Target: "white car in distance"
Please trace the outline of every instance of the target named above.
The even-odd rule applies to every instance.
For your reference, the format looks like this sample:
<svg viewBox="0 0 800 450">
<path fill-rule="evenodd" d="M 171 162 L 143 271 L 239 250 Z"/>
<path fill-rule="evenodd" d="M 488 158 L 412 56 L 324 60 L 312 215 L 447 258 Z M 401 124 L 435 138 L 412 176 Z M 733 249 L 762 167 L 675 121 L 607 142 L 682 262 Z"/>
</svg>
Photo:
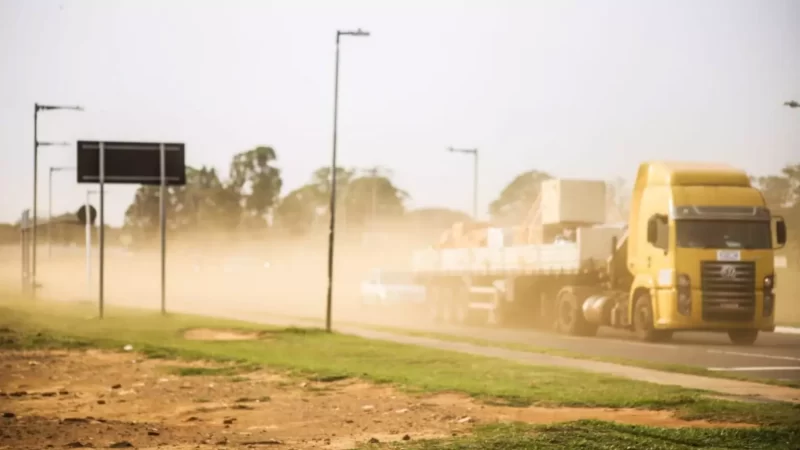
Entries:
<svg viewBox="0 0 800 450">
<path fill-rule="evenodd" d="M 418 305 L 425 302 L 426 295 L 426 291 L 424 286 L 415 282 L 413 276 L 410 272 L 390 271 L 379 269 L 372 269 L 365 280 L 361 284 L 361 296 L 362 304 L 367 305 L 377 305 L 388 306 L 405 304 Z"/>
</svg>

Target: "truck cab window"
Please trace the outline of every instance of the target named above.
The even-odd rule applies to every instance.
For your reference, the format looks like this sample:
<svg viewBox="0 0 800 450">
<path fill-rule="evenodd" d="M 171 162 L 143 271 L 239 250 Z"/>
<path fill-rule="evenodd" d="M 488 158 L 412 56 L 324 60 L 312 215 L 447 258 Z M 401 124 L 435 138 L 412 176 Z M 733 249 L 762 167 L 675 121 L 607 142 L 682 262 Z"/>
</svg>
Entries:
<svg viewBox="0 0 800 450">
<path fill-rule="evenodd" d="M 770 223 L 757 221 L 709 220 L 681 220 L 676 223 L 677 246 L 682 248 L 729 249 L 768 249 L 772 248 Z"/>
<path fill-rule="evenodd" d="M 667 217 L 665 215 L 655 214 L 648 220 L 647 241 L 657 248 L 667 251 L 669 244 L 669 230 Z"/>
</svg>

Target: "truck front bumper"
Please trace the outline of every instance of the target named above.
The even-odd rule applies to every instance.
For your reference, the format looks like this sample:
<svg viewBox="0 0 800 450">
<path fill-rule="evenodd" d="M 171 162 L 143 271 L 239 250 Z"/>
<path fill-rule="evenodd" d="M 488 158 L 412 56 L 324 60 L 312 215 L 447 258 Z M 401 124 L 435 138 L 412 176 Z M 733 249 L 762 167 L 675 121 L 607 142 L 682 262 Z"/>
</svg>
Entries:
<svg viewBox="0 0 800 450">
<path fill-rule="evenodd" d="M 712 314 L 710 305 L 703 305 L 702 290 L 692 288 L 688 311 L 680 311 L 678 304 L 678 296 L 675 289 L 657 289 L 654 296 L 654 306 L 655 328 L 666 330 L 724 331 L 738 329 L 756 329 L 764 331 L 774 331 L 774 308 L 775 297 L 773 293 L 773 305 L 768 315 L 764 315 L 764 293 L 760 291 L 755 291 L 755 302 L 751 305 L 743 306 L 732 301 L 726 306 L 716 305 Z M 730 314 L 725 314 L 724 307 L 729 307 Z M 704 306 L 709 309 L 704 313 Z"/>
</svg>

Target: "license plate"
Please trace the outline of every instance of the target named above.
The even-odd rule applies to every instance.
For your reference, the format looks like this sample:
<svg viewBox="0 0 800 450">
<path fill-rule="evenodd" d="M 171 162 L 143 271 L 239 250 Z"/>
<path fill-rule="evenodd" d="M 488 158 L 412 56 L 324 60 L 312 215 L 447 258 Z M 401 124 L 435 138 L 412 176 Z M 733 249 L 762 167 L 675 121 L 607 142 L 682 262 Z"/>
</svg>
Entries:
<svg viewBox="0 0 800 450">
<path fill-rule="evenodd" d="M 741 252 L 738 250 L 717 250 L 717 261 L 741 261 Z"/>
</svg>

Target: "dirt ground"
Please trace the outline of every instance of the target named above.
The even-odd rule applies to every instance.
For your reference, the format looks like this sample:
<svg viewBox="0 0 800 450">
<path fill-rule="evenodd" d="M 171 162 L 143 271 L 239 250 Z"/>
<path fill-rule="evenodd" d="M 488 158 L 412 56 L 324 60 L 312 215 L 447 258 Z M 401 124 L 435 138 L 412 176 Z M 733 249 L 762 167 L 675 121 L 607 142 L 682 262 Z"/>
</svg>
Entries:
<svg viewBox="0 0 800 450">
<path fill-rule="evenodd" d="M 0 358 L 0 449 L 85 448 L 128 448 L 191 449 L 224 448 L 346 449 L 368 442 L 387 442 L 445 437 L 468 433 L 477 424 L 498 421 L 522 421 L 532 423 L 549 423 L 589 418 L 667 427 L 686 426 L 708 427 L 725 425 L 682 421 L 665 412 L 569 408 L 523 408 L 488 405 L 459 394 L 412 395 L 388 386 L 376 385 L 353 379 L 310 382 L 273 371 L 261 370 L 241 374 L 223 373 L 210 375 L 204 369 L 225 368 L 217 364 L 147 359 L 133 352 L 90 351 L 2 351 Z"/>
</svg>

